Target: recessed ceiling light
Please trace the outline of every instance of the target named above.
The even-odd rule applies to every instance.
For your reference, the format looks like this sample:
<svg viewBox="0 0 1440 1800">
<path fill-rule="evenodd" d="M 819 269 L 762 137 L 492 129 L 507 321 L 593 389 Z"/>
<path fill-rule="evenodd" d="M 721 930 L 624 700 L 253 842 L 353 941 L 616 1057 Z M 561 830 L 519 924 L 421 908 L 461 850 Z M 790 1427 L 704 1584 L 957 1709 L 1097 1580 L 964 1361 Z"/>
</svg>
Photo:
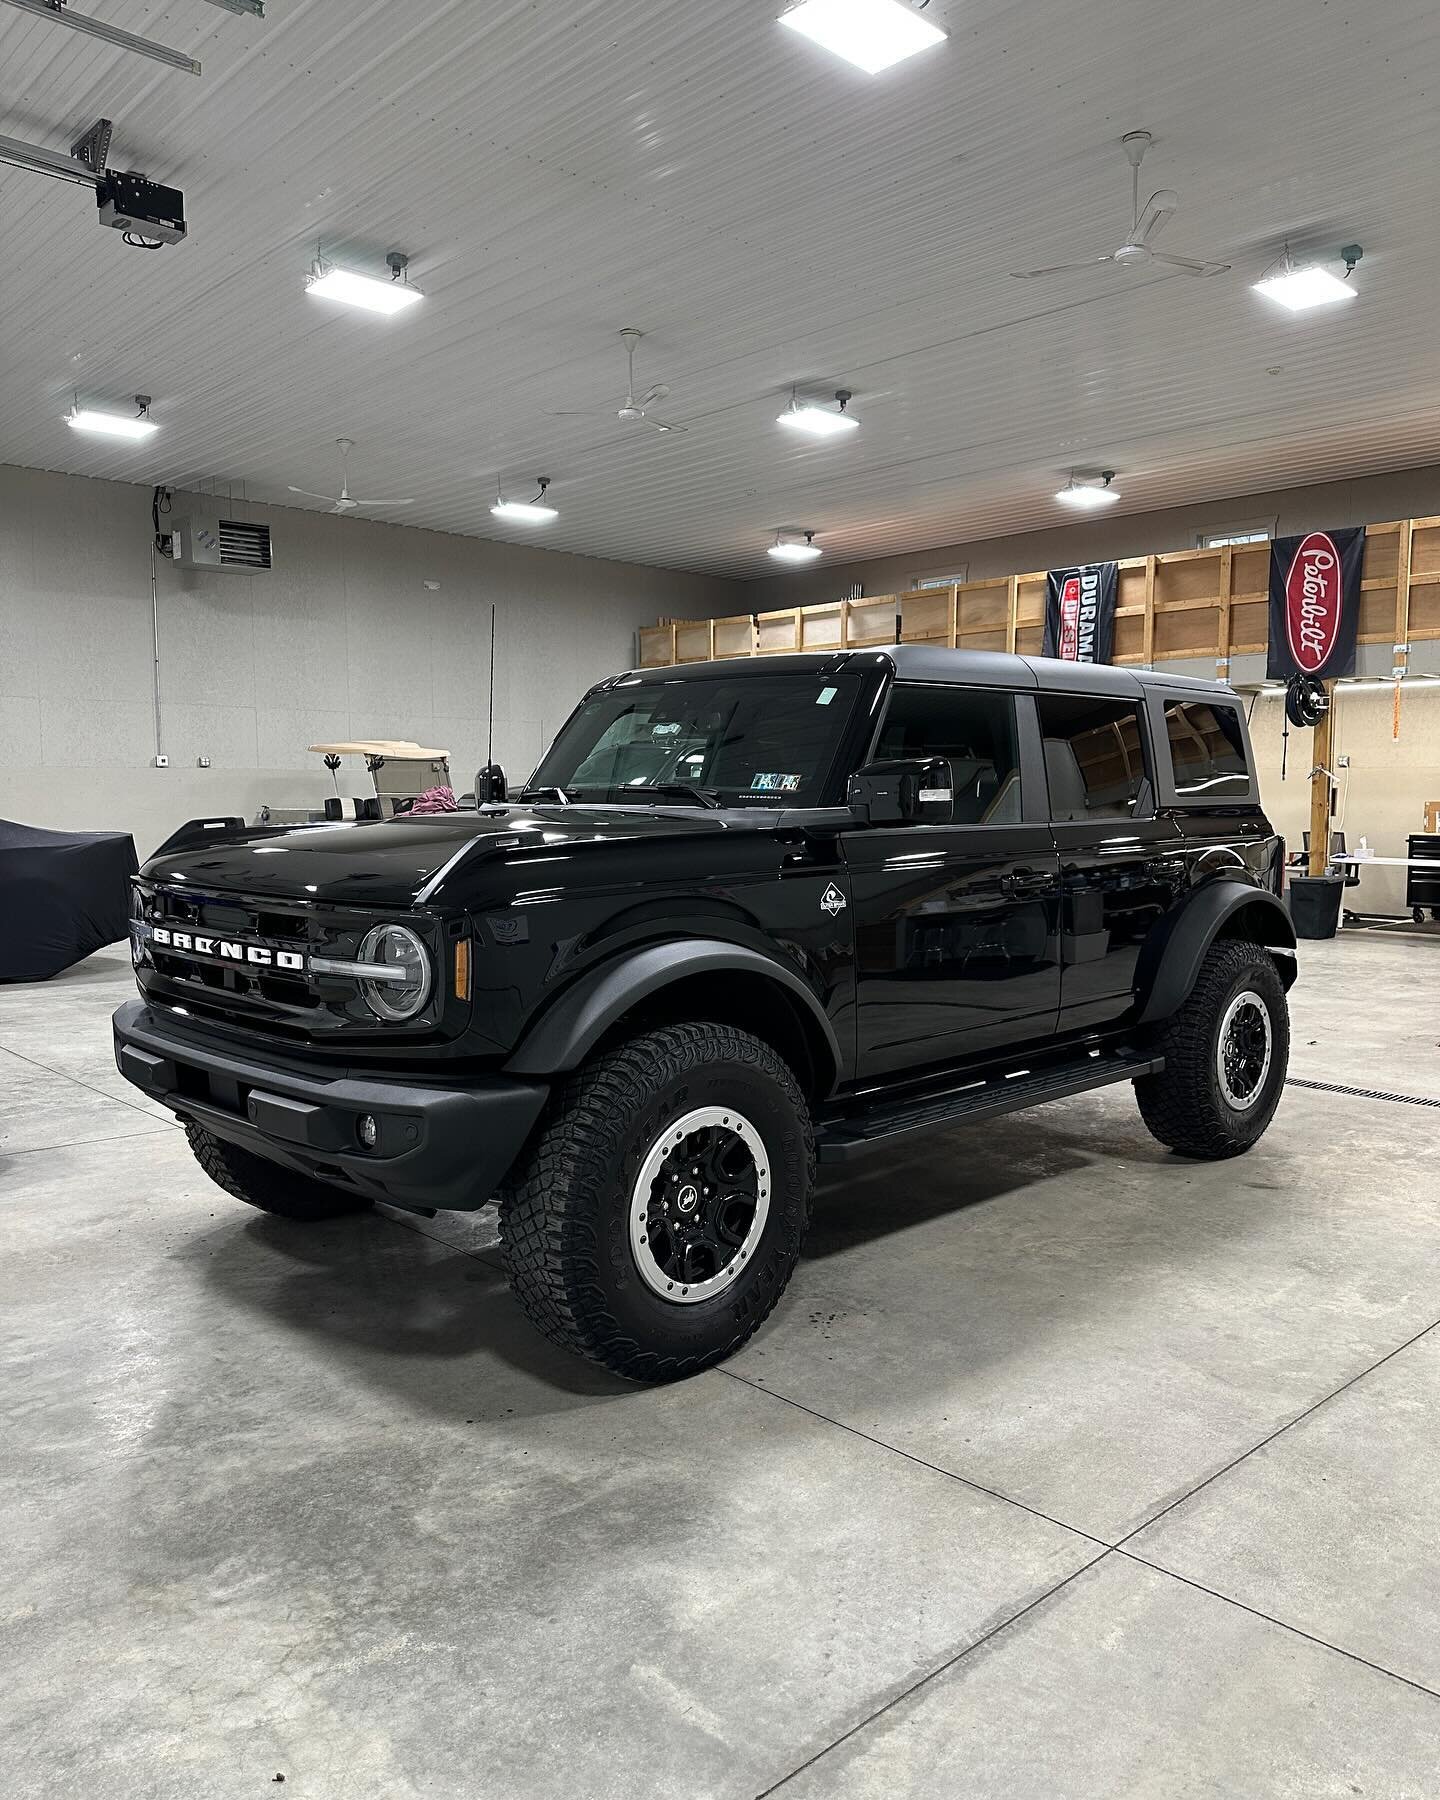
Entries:
<svg viewBox="0 0 1440 1800">
<path fill-rule="evenodd" d="M 947 33 L 929 21 L 902 0 L 801 0 L 780 16 L 779 22 L 836 54 L 868 74 L 875 74 L 945 39 Z"/>
<path fill-rule="evenodd" d="M 65 422 L 74 430 L 89 434 L 135 441 L 147 438 L 159 429 L 158 424 L 148 416 L 149 396 L 136 396 L 137 414 L 119 414 L 91 408 L 82 408 L 77 401 L 65 418 Z"/>
<path fill-rule="evenodd" d="M 539 490 L 535 499 L 530 502 L 509 501 L 497 494 L 497 500 L 490 510 L 493 516 L 528 525 L 543 525 L 554 521 L 558 516 L 558 509 L 544 498 L 550 482 L 550 477 L 537 477 Z"/>
<path fill-rule="evenodd" d="M 1356 291 L 1348 282 L 1318 264 L 1295 265 L 1287 246 L 1279 262 L 1252 286 L 1256 291 L 1294 313 L 1356 297 Z M 1358 246 L 1348 246 L 1343 253 L 1347 260 L 1347 275 L 1354 267 L 1361 253 Z"/>
<path fill-rule="evenodd" d="M 792 563 L 803 563 L 819 558 L 823 551 L 813 543 L 814 531 L 805 531 L 802 543 L 795 534 L 777 533 L 775 541 L 768 548 L 768 554 L 779 560 Z"/>
<path fill-rule="evenodd" d="M 386 260 L 392 272 L 390 279 L 380 279 L 343 269 L 318 259 L 313 265 L 304 290 L 307 294 L 384 315 L 393 315 L 406 309 L 424 298 L 422 291 L 410 285 L 407 277 L 408 257 L 399 252 L 390 252 Z"/>
<path fill-rule="evenodd" d="M 838 390 L 835 396 L 838 406 L 836 410 L 811 402 L 801 400 L 792 392 L 791 402 L 776 421 L 787 428 L 819 438 L 840 436 L 859 427 L 860 421 L 845 410 L 852 395 L 849 390 Z"/>
<path fill-rule="evenodd" d="M 1055 496 L 1057 501 L 1077 510 L 1098 510 L 1116 502 L 1121 498 L 1120 492 L 1112 487 L 1113 473 L 1106 471 L 1098 478 L 1072 475 L 1067 483 Z"/>
</svg>

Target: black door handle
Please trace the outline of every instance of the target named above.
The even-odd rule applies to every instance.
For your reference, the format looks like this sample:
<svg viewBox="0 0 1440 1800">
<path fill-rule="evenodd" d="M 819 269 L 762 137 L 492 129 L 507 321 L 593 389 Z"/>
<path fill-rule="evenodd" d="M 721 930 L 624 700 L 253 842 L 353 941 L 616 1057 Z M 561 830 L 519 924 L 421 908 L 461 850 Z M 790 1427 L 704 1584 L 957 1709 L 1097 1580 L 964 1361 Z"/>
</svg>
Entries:
<svg viewBox="0 0 1440 1800">
<path fill-rule="evenodd" d="M 1046 874 L 1025 868 L 1010 872 L 1001 878 L 1000 886 L 1004 893 L 1016 896 L 1039 893 L 1051 885 L 1052 877 Z"/>
</svg>

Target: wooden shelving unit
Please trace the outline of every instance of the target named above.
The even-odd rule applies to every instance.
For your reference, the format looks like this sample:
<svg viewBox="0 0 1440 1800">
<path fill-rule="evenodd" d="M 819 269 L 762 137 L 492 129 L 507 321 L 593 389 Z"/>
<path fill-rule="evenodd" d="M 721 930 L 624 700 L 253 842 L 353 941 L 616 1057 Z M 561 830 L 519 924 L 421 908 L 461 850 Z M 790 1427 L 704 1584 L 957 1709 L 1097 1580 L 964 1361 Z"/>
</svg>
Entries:
<svg viewBox="0 0 1440 1800">
<path fill-rule="evenodd" d="M 913 643 L 1036 654 L 1042 649 L 1046 574 L 1040 571 L 886 595 L 707 620 L 665 620 L 639 631 L 639 666 L 657 667 L 731 657 Z M 1113 662 L 1146 666 L 1176 659 L 1204 661 L 1220 679 L 1229 675 L 1231 656 L 1263 653 L 1267 646 L 1269 544 L 1259 543 L 1154 555 L 1120 561 Z M 1360 643 L 1400 645 L 1440 638 L 1440 517 L 1374 524 L 1366 529 L 1359 634 Z"/>
</svg>

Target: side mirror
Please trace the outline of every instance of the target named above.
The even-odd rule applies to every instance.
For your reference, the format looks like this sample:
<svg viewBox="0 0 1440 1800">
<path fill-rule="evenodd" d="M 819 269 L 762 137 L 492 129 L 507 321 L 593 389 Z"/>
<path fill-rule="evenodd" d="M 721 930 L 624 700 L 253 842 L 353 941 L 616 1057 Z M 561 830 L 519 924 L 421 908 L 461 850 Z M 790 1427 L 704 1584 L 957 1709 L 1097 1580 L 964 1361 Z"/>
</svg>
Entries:
<svg viewBox="0 0 1440 1800">
<path fill-rule="evenodd" d="M 846 797 L 850 808 L 872 824 L 927 823 L 950 823 L 953 815 L 953 788 L 950 764 L 943 758 L 886 760 L 869 764 L 850 777 Z"/>
<path fill-rule="evenodd" d="M 503 768 L 498 763 L 491 763 L 480 769 L 475 778 L 475 801 L 477 806 L 505 802 L 508 797 L 507 782 Z"/>
</svg>

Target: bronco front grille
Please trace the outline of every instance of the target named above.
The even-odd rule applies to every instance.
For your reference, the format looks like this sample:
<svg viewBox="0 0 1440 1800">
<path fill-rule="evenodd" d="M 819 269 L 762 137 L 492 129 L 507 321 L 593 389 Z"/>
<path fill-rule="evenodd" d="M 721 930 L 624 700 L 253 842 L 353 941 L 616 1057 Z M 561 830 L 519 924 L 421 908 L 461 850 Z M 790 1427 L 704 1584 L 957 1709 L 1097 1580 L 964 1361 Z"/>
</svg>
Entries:
<svg viewBox="0 0 1440 1800">
<path fill-rule="evenodd" d="M 374 914 L 252 897 L 140 886 L 145 930 L 145 960 L 137 973 L 148 996 L 183 1005 L 188 1011 L 277 1035 L 309 1038 L 328 1031 L 376 1029 L 376 1021 L 364 1004 L 354 978 L 310 970 L 311 957 L 354 961 L 364 936 L 375 921 Z"/>
</svg>

